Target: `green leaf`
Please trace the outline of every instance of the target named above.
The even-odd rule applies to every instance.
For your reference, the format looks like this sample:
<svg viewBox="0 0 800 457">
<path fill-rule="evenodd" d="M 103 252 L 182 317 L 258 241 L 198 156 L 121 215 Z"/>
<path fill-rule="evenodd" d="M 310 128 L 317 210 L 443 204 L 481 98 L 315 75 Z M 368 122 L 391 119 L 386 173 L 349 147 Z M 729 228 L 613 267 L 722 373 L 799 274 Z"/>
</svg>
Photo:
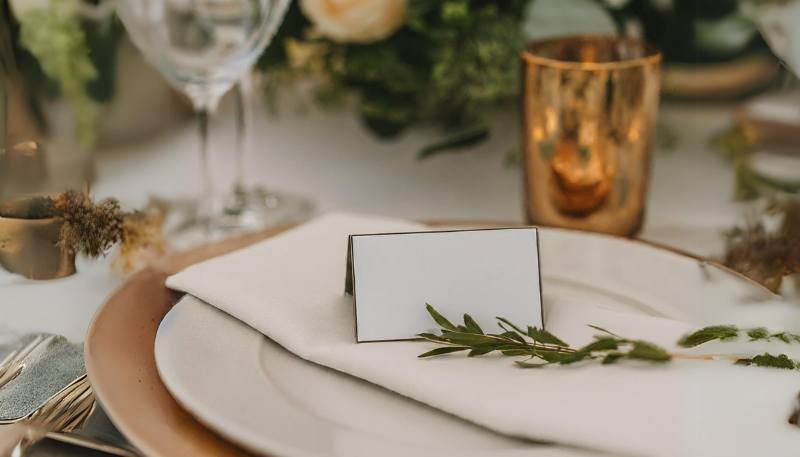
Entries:
<svg viewBox="0 0 800 457">
<path fill-rule="evenodd" d="M 776 356 L 765 352 L 764 354 L 758 355 L 749 360 L 753 364 L 760 367 L 767 367 L 785 369 L 793 369 L 797 368 L 797 363 L 784 354 L 780 354 Z"/>
<path fill-rule="evenodd" d="M 461 351 L 468 350 L 468 347 L 440 347 L 424 353 L 419 355 L 418 354 L 418 358 L 423 358 L 442 355 Z"/>
<path fill-rule="evenodd" d="M 610 352 L 603 358 L 601 363 L 604 364 L 613 364 L 620 360 L 620 359 L 624 357 L 624 354 L 619 352 Z"/>
<path fill-rule="evenodd" d="M 706 327 L 685 336 L 677 343 L 681 346 L 687 348 L 694 347 L 715 340 L 724 340 L 738 337 L 739 329 L 734 326 L 726 325 L 724 326 L 712 326 Z"/>
<path fill-rule="evenodd" d="M 764 354 L 755 356 L 751 358 L 745 358 L 737 360 L 735 364 L 744 365 L 754 365 L 764 367 L 787 369 L 793 369 L 798 368 L 798 362 L 791 359 L 783 353 L 776 356 L 765 352 Z"/>
<path fill-rule="evenodd" d="M 592 342 L 580 349 L 580 351 L 590 352 L 597 351 L 604 351 L 617 350 L 619 346 L 619 339 L 612 337 L 596 337 L 595 341 Z"/>
<path fill-rule="evenodd" d="M 490 344 L 497 343 L 497 341 L 489 336 L 471 333 L 457 332 L 449 332 L 443 335 L 447 341 L 457 344 L 469 346 Z"/>
<path fill-rule="evenodd" d="M 496 318 L 499 322 L 504 323 L 508 325 L 515 331 L 521 335 L 526 335 L 526 332 L 508 320 L 504 318 L 500 317 L 496 317 Z M 499 326 L 505 330 L 507 330 L 502 324 Z"/>
<path fill-rule="evenodd" d="M 604 328 L 600 327 L 596 325 L 588 324 L 588 327 L 618 338 L 622 339 L 621 338 L 620 336 Z"/>
<path fill-rule="evenodd" d="M 453 331 L 457 330 L 455 326 L 447 319 L 443 316 L 431 305 L 426 303 L 426 308 L 428 312 L 436 323 L 441 327 Z"/>
<path fill-rule="evenodd" d="M 541 329 L 534 327 L 529 326 L 527 333 L 533 340 L 545 344 L 551 344 L 560 346 L 565 347 L 569 347 L 569 345 L 551 333 L 544 329 Z"/>
<path fill-rule="evenodd" d="M 522 349 L 510 349 L 508 350 L 503 350 L 501 351 L 503 355 L 508 356 L 528 356 L 532 355 L 530 350 Z"/>
<path fill-rule="evenodd" d="M 552 351 L 548 351 L 536 350 L 534 354 L 537 357 L 550 363 L 559 363 L 566 360 L 571 363 L 574 353 Z M 584 358 L 581 355 L 580 359 Z"/>
<path fill-rule="evenodd" d="M 577 351 L 573 353 L 565 353 L 558 362 L 563 365 L 571 364 L 582 361 L 588 358 L 591 358 L 591 353 L 581 351 Z"/>
<path fill-rule="evenodd" d="M 485 347 L 473 347 L 473 349 L 468 353 L 468 357 L 472 357 L 484 355 L 493 351 L 497 348 L 493 346 L 487 346 Z"/>
<path fill-rule="evenodd" d="M 475 144 L 488 138 L 489 136 L 489 131 L 488 127 L 481 125 L 474 128 L 469 128 L 455 133 L 437 142 L 424 147 L 417 153 L 417 158 L 421 160 L 443 152 L 463 148 Z"/>
<path fill-rule="evenodd" d="M 753 340 L 757 340 L 766 339 L 769 337 L 769 332 L 766 328 L 762 327 L 757 327 L 759 328 L 754 328 L 747 331 L 747 335 Z"/>
<path fill-rule="evenodd" d="M 523 361 L 515 361 L 515 363 L 518 367 L 523 368 L 542 368 L 550 364 L 548 363 L 534 363 Z"/>
<path fill-rule="evenodd" d="M 785 332 L 780 332 L 774 334 L 769 337 L 771 338 L 775 338 L 785 343 L 791 343 L 792 340 L 790 338 Z"/>
<path fill-rule="evenodd" d="M 464 323 L 466 327 L 469 331 L 481 334 L 485 334 L 481 328 L 477 322 L 468 314 L 464 314 Z"/>
<path fill-rule="evenodd" d="M 516 333 L 511 331 L 508 331 L 503 333 L 499 336 L 501 336 L 505 338 L 512 339 L 520 343 L 526 344 L 526 343 L 523 337 Z"/>
<path fill-rule="evenodd" d="M 638 340 L 632 343 L 633 345 L 632 349 L 627 354 L 627 358 L 659 362 L 664 362 L 670 360 L 671 358 L 670 354 L 665 350 L 659 346 L 649 342 Z"/>
<path fill-rule="evenodd" d="M 439 342 L 446 342 L 447 340 L 437 335 L 429 333 L 421 333 L 416 336 L 418 336 L 425 339 L 434 341 Z"/>
</svg>

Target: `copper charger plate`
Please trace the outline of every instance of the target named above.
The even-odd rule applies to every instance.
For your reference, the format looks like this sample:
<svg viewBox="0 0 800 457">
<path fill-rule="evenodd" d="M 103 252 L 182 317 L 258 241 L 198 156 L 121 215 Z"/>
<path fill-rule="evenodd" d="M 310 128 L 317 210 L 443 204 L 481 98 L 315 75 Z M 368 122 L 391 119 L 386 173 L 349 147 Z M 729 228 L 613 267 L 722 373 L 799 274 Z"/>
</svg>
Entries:
<svg viewBox="0 0 800 457">
<path fill-rule="evenodd" d="M 87 372 L 96 394 L 108 415 L 121 432 L 145 455 L 154 457 L 173 456 L 214 457 L 218 456 L 251 455 L 220 437 L 189 415 L 171 396 L 158 375 L 154 357 L 154 348 L 157 329 L 162 319 L 182 295 L 167 289 L 164 284 L 167 277 L 193 264 L 237 249 L 275 235 L 289 228 L 284 226 L 219 242 L 192 250 L 167 256 L 155 264 L 133 275 L 98 309 L 89 327 L 85 342 L 85 359 Z"/>
<path fill-rule="evenodd" d="M 192 417 L 169 393 L 158 375 L 154 355 L 156 333 L 162 319 L 182 295 L 164 287 L 166 278 L 196 263 L 242 248 L 290 229 L 294 225 L 286 225 L 264 231 L 221 241 L 188 251 L 169 255 L 132 276 L 116 290 L 94 315 L 85 339 L 85 359 L 87 372 L 97 397 L 114 424 L 141 452 L 150 457 L 184 457 L 248 456 L 252 454 L 225 440 Z M 482 222 L 429 221 L 430 226 L 468 226 L 478 227 L 519 225 Z"/>
</svg>

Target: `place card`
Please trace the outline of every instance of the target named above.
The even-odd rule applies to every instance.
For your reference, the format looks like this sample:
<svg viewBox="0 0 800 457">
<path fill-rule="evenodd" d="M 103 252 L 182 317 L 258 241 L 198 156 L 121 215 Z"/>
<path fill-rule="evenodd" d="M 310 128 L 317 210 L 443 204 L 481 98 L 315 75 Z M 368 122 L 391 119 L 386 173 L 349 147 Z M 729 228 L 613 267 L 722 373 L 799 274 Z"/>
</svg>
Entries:
<svg viewBox="0 0 800 457">
<path fill-rule="evenodd" d="M 543 319 L 537 230 L 533 227 L 353 235 L 349 236 L 345 293 L 354 296 L 357 342 L 365 342 L 413 339 L 419 333 L 431 331 L 437 328 L 424 307 L 428 302 L 451 320 L 461 322 L 464 313 L 470 314 L 483 329 L 494 332 L 498 330 L 495 316 L 504 317 L 522 326 L 543 326 Z"/>
</svg>

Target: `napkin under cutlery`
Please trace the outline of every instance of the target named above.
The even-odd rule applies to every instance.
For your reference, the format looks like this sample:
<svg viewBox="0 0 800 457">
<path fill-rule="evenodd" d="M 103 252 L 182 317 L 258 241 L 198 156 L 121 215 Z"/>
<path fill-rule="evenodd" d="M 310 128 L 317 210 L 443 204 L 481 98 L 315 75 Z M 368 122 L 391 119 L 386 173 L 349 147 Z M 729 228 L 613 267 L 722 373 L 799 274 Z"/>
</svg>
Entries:
<svg viewBox="0 0 800 457">
<path fill-rule="evenodd" d="M 24 346 L 29 341 L 39 337 L 45 337 L 44 342 L 36 346 L 24 359 L 24 367 L 18 375 L 0 388 L 0 423 L 14 421 L 27 416 L 33 412 L 59 391 L 85 374 L 82 345 L 70 343 L 65 337 L 42 334 L 31 334 L 23 337 L 17 342 L 0 347 L 0 359 L 17 346 Z"/>
<path fill-rule="evenodd" d="M 516 369 L 510 359 L 496 356 L 469 358 L 460 355 L 418 360 L 417 355 L 435 346 L 421 342 L 355 343 L 353 299 L 343 294 L 347 234 L 426 230 L 424 226 L 399 220 L 334 213 L 244 249 L 193 266 L 167 279 L 167 286 L 191 294 L 243 321 L 304 359 L 345 372 L 501 433 L 622 454 L 660 457 L 724 455 L 731 457 L 761 455 L 794 456 L 800 448 L 800 429 L 787 422 L 800 386 L 797 371 L 735 366 L 726 361 L 675 361 L 659 366 L 630 363 L 607 366 L 589 364 L 532 370 Z M 633 338 L 642 338 L 672 347 L 679 337 L 697 324 L 639 314 L 611 311 L 566 298 L 547 297 L 545 283 L 546 326 L 573 344 L 586 343 L 596 332 L 585 326 L 594 323 Z M 791 353 L 789 348 L 781 346 L 779 351 Z"/>
</svg>

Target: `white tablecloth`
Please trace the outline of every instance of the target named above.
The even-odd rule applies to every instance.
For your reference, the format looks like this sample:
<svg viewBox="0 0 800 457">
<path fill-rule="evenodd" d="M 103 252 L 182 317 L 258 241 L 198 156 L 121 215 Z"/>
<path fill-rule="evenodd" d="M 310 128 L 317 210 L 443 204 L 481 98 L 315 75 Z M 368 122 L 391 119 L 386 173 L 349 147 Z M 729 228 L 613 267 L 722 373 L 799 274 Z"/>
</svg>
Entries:
<svg viewBox="0 0 800 457">
<path fill-rule="evenodd" d="M 432 131 L 412 131 L 392 142 L 378 142 L 367 133 L 353 114 L 338 112 L 299 112 L 287 107 L 277 119 L 258 111 L 255 132 L 255 151 L 248 167 L 251 180 L 313 198 L 318 211 L 343 210 L 417 219 L 523 220 L 521 170 L 503 166 L 503 156 L 518 143 L 519 121 L 514 113 L 498 113 L 490 141 L 460 153 L 445 154 L 419 162 L 414 155 L 420 147 L 434 139 Z M 705 255 L 717 253 L 722 249 L 720 231 L 739 221 L 741 208 L 732 202 L 733 168 L 708 146 L 709 137 L 731 121 L 732 107 L 674 104 L 663 107 L 660 121 L 679 135 L 679 143 L 673 150 L 656 150 L 646 225 L 641 237 Z M 98 197 L 115 196 L 129 207 L 143 206 L 150 194 L 168 198 L 193 195 L 199 188 L 195 126 L 188 121 L 167 133 L 129 145 L 99 148 L 96 161 L 98 175 L 92 191 Z M 79 274 L 57 281 L 33 282 L 0 272 L 0 334 L 46 331 L 65 335 L 73 341 L 81 341 L 94 311 L 121 281 L 109 271 L 109 259 L 93 262 L 79 261 Z M 215 130 L 217 147 L 229 151 L 232 144 L 232 112 L 227 104 L 222 110 Z"/>
</svg>

